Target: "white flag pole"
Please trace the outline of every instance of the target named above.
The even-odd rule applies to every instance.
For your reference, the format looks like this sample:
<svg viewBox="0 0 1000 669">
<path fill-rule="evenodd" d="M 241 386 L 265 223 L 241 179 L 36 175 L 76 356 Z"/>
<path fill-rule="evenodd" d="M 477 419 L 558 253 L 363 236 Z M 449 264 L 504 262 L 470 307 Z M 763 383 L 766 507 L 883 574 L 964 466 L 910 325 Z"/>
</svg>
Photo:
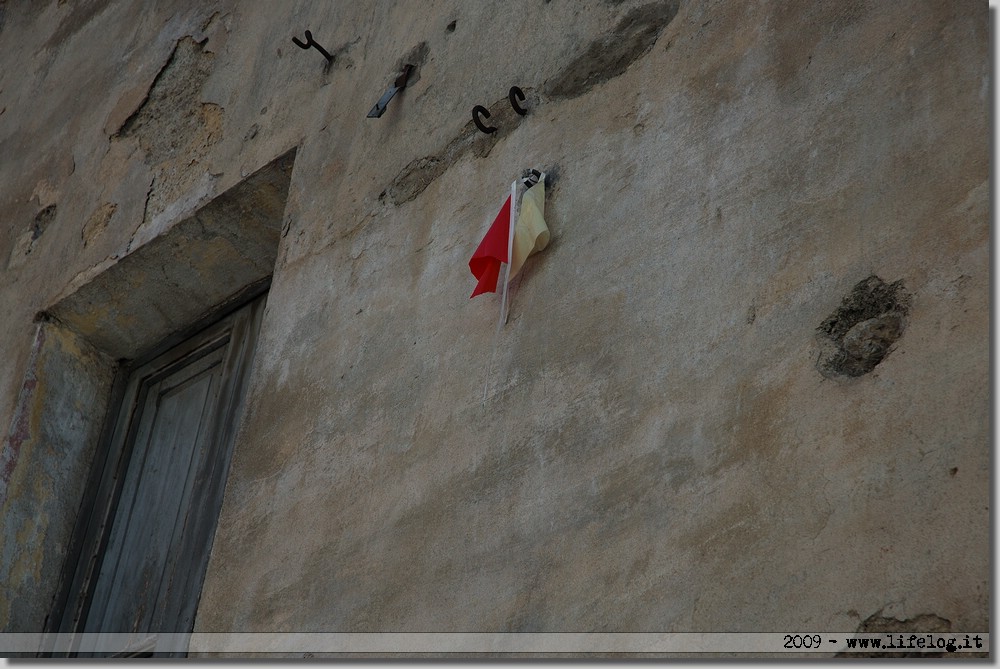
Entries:
<svg viewBox="0 0 1000 669">
<path fill-rule="evenodd" d="M 512 251 L 514 231 L 516 220 L 516 192 L 517 180 L 511 183 L 511 202 L 508 238 L 508 261 L 504 270 L 501 307 L 500 316 L 494 338 L 493 351 L 487 369 L 482 402 L 484 407 L 486 403 L 492 366 L 498 347 L 501 328 L 506 321 L 507 299 L 507 286 L 512 258 Z"/>
<path fill-rule="evenodd" d="M 508 286 L 511 264 L 513 259 L 512 254 L 514 234 L 517 217 L 517 180 L 515 179 L 511 185 L 511 200 L 507 255 L 508 260 L 504 269 L 503 280 L 502 299 L 500 317 L 498 325 L 498 330 L 507 322 L 508 298 Z"/>
</svg>

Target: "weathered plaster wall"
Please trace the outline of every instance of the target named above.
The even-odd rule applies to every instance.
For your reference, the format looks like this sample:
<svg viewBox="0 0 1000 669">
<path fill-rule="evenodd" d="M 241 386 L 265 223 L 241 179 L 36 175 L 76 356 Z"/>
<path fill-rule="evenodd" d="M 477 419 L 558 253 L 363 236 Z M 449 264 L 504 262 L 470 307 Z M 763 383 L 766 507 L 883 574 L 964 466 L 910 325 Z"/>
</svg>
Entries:
<svg viewBox="0 0 1000 669">
<path fill-rule="evenodd" d="M 79 337 L 62 328 L 40 322 L 32 344 L 27 369 L 0 460 L 0 505 L 3 531 L 0 535 L 0 573 L 4 574 L 5 587 L 0 594 L 0 618 L 8 631 L 39 631 L 56 590 L 76 518 L 75 511 L 83 495 L 110 398 L 114 368 L 110 360 Z"/>
<path fill-rule="evenodd" d="M 0 407 L 12 415 L 31 352 L 32 318 L 87 269 L 121 256 L 285 151 L 298 145 L 272 289 L 197 623 L 198 631 L 719 631 L 853 630 L 874 619 L 944 619 L 953 631 L 988 627 L 988 231 L 987 8 L 970 3 L 672 2 L 541 2 L 507 6 L 442 0 L 430 3 L 202 3 L 197 7 L 114 2 L 6 6 L 0 44 L 0 176 L 2 287 Z M 514 177 L 530 166 L 553 174 L 546 207 L 553 243 L 525 267 L 506 328 L 496 337 L 497 299 L 467 299 L 474 284 L 466 263 Z M 836 376 L 823 361 L 835 334 L 839 346 L 882 361 L 861 376 Z M 899 287 L 899 301 L 866 313 L 854 289 L 872 275 Z M 409 57 L 419 68 L 380 120 L 364 117 Z M 43 587 L 38 600 L 7 604 L 6 628 L 31 629 L 47 610 Z M 290 43 L 307 28 L 336 58 L 332 65 Z M 468 112 L 477 103 L 490 108 L 496 135 L 478 134 Z M 504 99 L 511 84 L 528 93 L 528 116 L 510 114 Z M 862 324 L 847 331 L 830 324 L 837 313 Z"/>
</svg>

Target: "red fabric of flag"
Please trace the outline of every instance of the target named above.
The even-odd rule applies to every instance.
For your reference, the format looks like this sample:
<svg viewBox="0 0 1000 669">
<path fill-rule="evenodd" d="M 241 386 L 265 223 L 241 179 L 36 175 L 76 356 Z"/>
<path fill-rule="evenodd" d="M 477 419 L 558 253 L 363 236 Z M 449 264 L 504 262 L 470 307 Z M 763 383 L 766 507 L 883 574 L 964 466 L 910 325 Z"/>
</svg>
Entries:
<svg viewBox="0 0 1000 669">
<path fill-rule="evenodd" d="M 491 225 L 469 262 L 470 269 L 479 282 L 469 299 L 485 292 L 496 292 L 501 263 L 509 262 L 508 252 L 510 221 L 511 197 L 508 195 L 499 213 Z"/>
</svg>

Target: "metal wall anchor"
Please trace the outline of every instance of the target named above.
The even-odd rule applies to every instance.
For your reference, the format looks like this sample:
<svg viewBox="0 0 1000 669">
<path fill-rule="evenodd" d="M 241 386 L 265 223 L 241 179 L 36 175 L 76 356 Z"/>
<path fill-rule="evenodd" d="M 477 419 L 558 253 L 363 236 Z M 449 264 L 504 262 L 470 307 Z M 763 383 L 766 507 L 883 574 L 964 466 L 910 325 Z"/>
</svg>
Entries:
<svg viewBox="0 0 1000 669">
<path fill-rule="evenodd" d="M 480 118 L 480 114 L 484 118 L 489 118 L 491 115 L 489 111 L 482 105 L 477 105 L 473 108 L 472 113 L 473 121 L 477 128 L 484 133 L 490 134 L 497 132 L 497 127 L 486 126 Z"/>
<path fill-rule="evenodd" d="M 487 134 L 491 134 L 497 132 L 497 128 L 492 126 L 486 126 L 483 120 L 491 116 L 490 112 L 482 105 L 476 105 L 472 111 L 473 122 L 480 131 Z M 514 111 L 523 117 L 527 114 L 527 110 L 521 107 L 519 102 L 524 101 L 526 96 L 522 90 L 516 86 L 512 86 L 509 90 L 508 99 Z"/>
<path fill-rule="evenodd" d="M 392 86 L 383 95 L 374 106 L 367 114 L 367 118 L 377 118 L 383 115 L 386 109 L 388 103 L 397 92 L 405 88 L 408 79 L 415 66 L 406 63 L 402 72 L 395 80 Z"/>
<path fill-rule="evenodd" d="M 512 107 L 517 114 L 524 116 L 527 114 L 527 110 L 523 109 L 518 103 L 518 101 L 525 101 L 525 95 L 521 89 L 516 86 L 512 86 L 509 91 L 508 98 Z"/>
<path fill-rule="evenodd" d="M 293 42 L 302 49 L 308 49 L 312 47 L 316 48 L 327 60 L 329 65 L 334 60 L 334 56 L 329 53 L 320 45 L 313 40 L 311 31 L 305 30 L 304 32 L 306 39 L 305 43 L 294 36 L 292 38 Z"/>
</svg>

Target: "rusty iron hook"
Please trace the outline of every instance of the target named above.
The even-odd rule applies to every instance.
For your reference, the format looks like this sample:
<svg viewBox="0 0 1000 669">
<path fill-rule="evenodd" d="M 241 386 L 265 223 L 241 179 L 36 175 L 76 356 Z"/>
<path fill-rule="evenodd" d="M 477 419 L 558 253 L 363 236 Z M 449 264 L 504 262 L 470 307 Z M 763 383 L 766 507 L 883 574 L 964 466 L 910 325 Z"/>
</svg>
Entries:
<svg viewBox="0 0 1000 669">
<path fill-rule="evenodd" d="M 482 105 L 476 105 L 472 111 L 472 115 L 473 121 L 477 128 L 484 133 L 489 134 L 496 133 L 498 128 L 484 125 L 480 117 L 481 114 L 484 118 L 489 118 L 491 115 L 489 111 Z"/>
<path fill-rule="evenodd" d="M 320 45 L 314 41 L 310 30 L 305 30 L 304 34 L 307 41 L 303 42 L 294 36 L 292 38 L 293 42 L 302 49 L 308 49 L 312 47 L 316 48 L 327 60 L 329 64 L 334 60 L 334 56 L 329 53 Z"/>
<path fill-rule="evenodd" d="M 517 86 L 512 86 L 509 91 L 508 98 L 515 112 L 522 116 L 526 115 L 528 111 L 518 105 L 518 101 L 525 101 L 525 95 L 521 89 Z"/>
</svg>

